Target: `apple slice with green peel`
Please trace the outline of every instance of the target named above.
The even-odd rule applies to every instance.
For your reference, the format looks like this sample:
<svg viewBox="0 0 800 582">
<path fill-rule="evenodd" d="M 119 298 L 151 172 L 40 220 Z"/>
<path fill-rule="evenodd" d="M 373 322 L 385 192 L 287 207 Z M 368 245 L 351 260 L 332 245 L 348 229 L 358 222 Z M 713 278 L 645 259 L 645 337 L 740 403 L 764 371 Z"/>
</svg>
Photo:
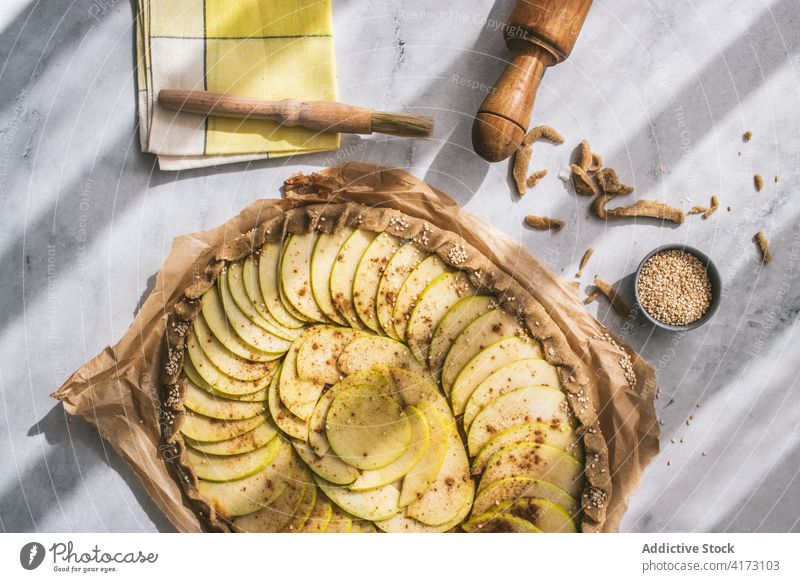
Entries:
<svg viewBox="0 0 800 582">
<path fill-rule="evenodd" d="M 293 468 L 294 461 L 291 446 L 281 439 L 277 439 L 280 444 L 280 448 L 277 456 L 267 468 L 249 477 L 237 481 L 219 482 L 199 481 L 198 490 L 219 512 L 228 517 L 233 517 L 249 514 L 271 504 L 281 496 L 290 482 L 288 477 L 298 469 Z"/>
<path fill-rule="evenodd" d="M 208 326 L 216 338 L 229 350 L 238 356 L 249 360 L 261 362 L 273 361 L 281 355 L 279 354 L 261 351 L 246 343 L 234 331 L 225 314 L 221 297 L 216 286 L 212 286 L 202 295 L 202 314 Z"/>
<path fill-rule="evenodd" d="M 389 261 L 401 245 L 399 238 L 384 232 L 378 235 L 368 246 L 361 257 L 355 272 L 353 283 L 353 303 L 355 311 L 358 317 L 365 326 L 374 332 L 381 333 L 382 329 L 378 320 L 376 310 L 378 287 L 383 273 Z"/>
<path fill-rule="evenodd" d="M 303 340 L 295 343 L 299 345 L 296 351 L 296 362 L 297 374 L 299 378 L 318 384 L 327 384 L 331 385 L 341 380 L 341 373 L 337 365 L 338 358 L 347 345 L 363 334 L 355 330 L 333 326 L 318 325 L 313 327 L 305 336 Z"/>
<path fill-rule="evenodd" d="M 404 281 L 397 294 L 392 317 L 395 331 L 401 340 L 406 340 L 406 331 L 411 312 L 422 292 L 431 282 L 448 270 L 447 266 L 437 255 L 430 255 L 416 266 Z"/>
<path fill-rule="evenodd" d="M 545 499 L 527 498 L 502 503 L 489 513 L 495 515 L 508 515 L 528 522 L 545 533 L 577 533 L 576 526 L 570 515 L 561 507 Z M 474 519 L 479 520 L 480 516 Z"/>
<path fill-rule="evenodd" d="M 398 481 L 414 468 L 427 450 L 429 443 L 430 433 L 425 416 L 416 408 L 412 406 L 407 406 L 404 411 L 410 421 L 411 429 L 411 440 L 404 453 L 396 460 L 384 467 L 378 469 L 365 471 L 349 486 L 351 490 L 357 491 L 377 488 Z"/>
<path fill-rule="evenodd" d="M 224 456 L 210 455 L 187 447 L 186 452 L 187 457 L 198 478 L 208 481 L 219 482 L 234 481 L 248 477 L 267 467 L 277 456 L 280 449 L 280 442 L 274 439 L 260 449 L 238 455 L 228 455 Z"/>
<path fill-rule="evenodd" d="M 479 352 L 469 360 L 455 378 L 449 395 L 453 412 L 457 416 L 463 414 L 468 400 L 480 383 L 497 370 L 514 361 L 530 358 L 541 358 L 542 354 L 539 342 L 532 340 L 513 336 L 495 342 Z"/>
<path fill-rule="evenodd" d="M 338 507 L 333 506 L 333 513 L 331 521 L 329 523 L 325 533 L 351 533 L 353 528 L 353 521 L 352 517 Z"/>
<path fill-rule="evenodd" d="M 204 416 L 222 420 L 244 420 L 264 414 L 265 409 L 264 404 L 259 402 L 243 402 L 219 398 L 201 389 L 187 379 L 183 403 L 186 408 Z"/>
<path fill-rule="evenodd" d="M 225 272 L 219 277 L 224 278 L 235 304 L 248 320 L 257 326 L 262 328 L 271 334 L 281 339 L 289 341 L 293 338 L 292 334 L 290 330 L 278 324 L 276 320 L 270 316 L 262 316 L 255 308 L 244 284 L 243 262 L 235 262 L 229 264 Z"/>
<path fill-rule="evenodd" d="M 452 520 L 446 523 L 435 526 L 428 525 L 406 516 L 405 513 L 399 513 L 388 520 L 384 520 L 374 523 L 378 528 L 387 533 L 443 533 L 451 530 L 460 524 L 469 512 L 470 508 L 469 504 L 467 504 L 457 512 Z"/>
<path fill-rule="evenodd" d="M 291 347 L 291 342 L 273 334 L 252 322 L 241 310 L 235 302 L 228 286 L 227 277 L 222 275 L 217 279 L 218 287 L 226 317 L 234 331 L 245 343 L 260 351 L 277 354 L 282 354 Z"/>
<path fill-rule="evenodd" d="M 330 523 L 333 516 L 333 506 L 323 494 L 317 494 L 316 503 L 309 517 L 303 527 L 302 533 L 324 533 Z"/>
<path fill-rule="evenodd" d="M 435 480 L 421 497 L 406 507 L 406 516 L 428 525 L 437 526 L 451 522 L 462 509 L 467 506 L 461 517 L 465 517 L 469 511 L 474 495 L 474 483 L 471 478 L 468 458 L 453 420 L 447 418 L 446 423 L 448 435 L 448 447 L 444 462 Z"/>
<path fill-rule="evenodd" d="M 544 533 L 538 528 L 526 520 L 506 514 L 500 514 L 493 512 L 488 512 L 474 518 L 462 526 L 465 532 L 470 533 Z"/>
<path fill-rule="evenodd" d="M 201 313 L 195 318 L 192 328 L 202 350 L 211 362 L 222 372 L 238 380 L 249 382 L 256 381 L 270 374 L 277 365 L 273 362 L 256 362 L 244 359 L 227 350 L 212 333 Z"/>
<path fill-rule="evenodd" d="M 304 321 L 295 317 L 287 311 L 280 297 L 279 278 L 279 265 L 282 246 L 279 242 L 268 242 L 262 246 L 258 263 L 258 277 L 261 293 L 267 310 L 277 322 L 286 328 L 293 329 L 303 327 Z"/>
<path fill-rule="evenodd" d="M 569 425 L 561 423 L 550 424 L 546 423 L 524 423 L 505 430 L 492 437 L 483 447 L 473 461 L 472 468 L 472 474 L 480 474 L 488 461 L 496 452 L 507 447 L 524 442 L 531 442 L 541 444 L 547 444 L 558 448 L 576 457 L 579 461 L 583 461 L 583 450 L 574 431 Z"/>
<path fill-rule="evenodd" d="M 237 455 L 255 450 L 265 446 L 276 437 L 277 431 L 270 423 L 265 422 L 254 429 L 238 437 L 218 442 L 206 443 L 194 440 L 184 436 L 184 440 L 187 445 L 192 448 L 203 453 L 214 455 Z"/>
<path fill-rule="evenodd" d="M 353 288 L 357 267 L 362 256 L 372 241 L 376 238 L 376 234 L 365 230 L 356 229 L 342 245 L 330 271 L 330 293 L 334 304 L 338 311 L 347 321 L 350 326 L 357 329 L 365 329 L 357 315 L 354 307 Z"/>
<path fill-rule="evenodd" d="M 467 433 L 478 413 L 496 398 L 509 392 L 532 385 L 543 385 L 560 391 L 560 382 L 558 376 L 558 369 L 542 359 L 520 359 L 504 366 L 484 379 L 473 392 L 466 404 L 463 417 L 463 425 Z"/>
<path fill-rule="evenodd" d="M 284 243 L 283 258 L 281 263 L 280 284 L 286 298 L 294 309 L 308 319 L 319 322 L 325 322 L 329 320 L 318 306 L 313 295 L 311 285 L 311 254 L 317 238 L 317 233 L 313 231 L 305 234 L 294 234 L 289 236 Z"/>
<path fill-rule="evenodd" d="M 417 407 L 420 413 L 424 415 L 429 431 L 429 443 L 423 455 L 411 470 L 403 478 L 400 497 L 398 502 L 400 506 L 404 508 L 421 499 L 436 480 L 441 471 L 448 453 L 449 441 L 449 432 L 446 417 L 441 414 L 434 405 L 426 402 L 420 402 Z"/>
<path fill-rule="evenodd" d="M 266 388 L 250 394 L 238 395 L 232 395 L 223 393 L 216 390 L 202 378 L 193 365 L 190 357 L 183 357 L 183 370 L 187 379 L 202 390 L 216 397 L 241 402 L 266 402 L 268 390 Z"/>
<path fill-rule="evenodd" d="M 376 366 L 393 366 L 409 370 L 423 377 L 428 377 L 428 371 L 416 361 L 407 346 L 388 337 L 376 336 L 365 336 L 356 339 L 345 347 L 338 359 L 337 364 L 339 368 L 344 374 L 349 375 L 361 371 L 367 370 Z"/>
<path fill-rule="evenodd" d="M 326 419 L 326 436 L 334 452 L 345 462 L 361 470 L 375 470 L 385 467 L 405 454 L 412 437 L 411 424 L 402 407 L 397 400 L 378 386 L 361 384 L 353 386 L 339 393 L 331 403 Z"/>
<path fill-rule="evenodd" d="M 323 390 L 324 384 L 299 378 L 297 374 L 297 353 L 299 342 L 295 342 L 292 347 L 287 353 L 282 366 L 278 388 L 280 399 L 283 404 L 292 414 L 304 421 L 310 417 Z M 315 335 L 316 326 L 308 330 L 300 339 L 309 335 Z"/>
<path fill-rule="evenodd" d="M 274 328 L 274 334 L 288 340 L 293 340 L 302 332 L 302 327 L 287 327 L 277 320 L 267 309 L 266 302 L 261 291 L 259 279 L 258 269 L 252 256 L 248 256 L 245 260 L 242 267 L 242 280 L 246 294 L 256 312 Z"/>
<path fill-rule="evenodd" d="M 334 304 L 330 287 L 330 277 L 334 263 L 344 242 L 353 233 L 354 229 L 346 227 L 332 234 L 322 233 L 318 236 L 312 252 L 310 277 L 313 296 L 320 310 L 331 320 L 342 325 L 348 325 L 347 320 L 339 313 Z"/>
<path fill-rule="evenodd" d="M 357 469 L 345 463 L 330 451 L 322 455 L 318 455 L 313 451 L 309 445 L 300 441 L 295 441 L 294 444 L 296 452 L 303 462 L 316 474 L 325 480 L 333 484 L 340 485 L 350 485 L 359 477 L 359 473 Z"/>
<path fill-rule="evenodd" d="M 521 388 L 498 397 L 479 412 L 469 429 L 467 439 L 470 456 L 474 456 L 497 434 L 516 425 L 533 422 L 542 422 L 557 426 L 562 425 L 571 426 L 574 420 L 570 413 L 565 394 L 559 390 L 540 385 Z"/>
<path fill-rule="evenodd" d="M 272 382 L 269 387 L 268 402 L 268 406 L 272 419 L 281 431 L 294 438 L 303 441 L 308 440 L 308 423 L 304 420 L 299 418 L 286 408 L 280 398 L 278 386 L 283 367 L 282 365 L 279 372 L 275 374 Z"/>
<path fill-rule="evenodd" d="M 281 247 L 279 257 L 277 278 L 278 284 L 278 292 L 279 298 L 287 312 L 295 318 L 306 323 L 312 323 L 316 321 L 307 317 L 295 308 L 289 300 L 286 294 L 286 291 L 281 274 L 283 271 L 283 265 L 286 251 L 285 240 Z"/>
<path fill-rule="evenodd" d="M 411 312 L 406 329 L 406 340 L 413 354 L 421 364 L 427 365 L 430 344 L 435 328 L 450 308 L 463 298 L 474 294 L 475 290 L 469 282 L 468 278 L 463 272 L 448 272 L 442 274 L 432 281 L 420 294 Z"/>
<path fill-rule="evenodd" d="M 256 381 L 248 382 L 235 379 L 225 374 L 214 366 L 202 350 L 194 332 L 190 331 L 187 337 L 186 352 L 198 374 L 217 391 L 226 394 L 236 395 L 251 394 L 259 391 L 268 385 L 271 380 L 270 374 Z"/>
<path fill-rule="evenodd" d="M 296 470 L 294 475 L 287 479 L 288 483 L 283 493 L 271 504 L 250 514 L 234 518 L 232 523 L 236 531 L 253 533 L 264 532 L 285 532 L 297 515 L 303 515 L 307 510 L 309 505 L 313 507 L 311 496 L 307 494 L 309 488 L 313 487 L 306 470 Z"/>
<path fill-rule="evenodd" d="M 428 354 L 428 366 L 431 372 L 437 380 L 441 378 L 441 371 L 446 357 L 454 341 L 470 323 L 493 308 L 496 302 L 492 297 L 480 295 L 465 297 L 452 306 L 444 315 L 434 330 Z"/>
<path fill-rule="evenodd" d="M 521 443 L 506 448 L 499 451 L 487 462 L 480 481 L 479 491 L 500 480 L 512 477 L 527 477 L 548 482 L 563 489 L 574 499 L 579 498 L 583 488 L 583 478 L 584 466 L 572 456 L 560 449 L 546 444 L 528 443 Z"/>
<path fill-rule="evenodd" d="M 376 489 L 355 492 L 346 487 L 338 486 L 327 482 L 315 475 L 318 484 L 328 498 L 341 508 L 358 518 L 376 521 L 388 519 L 400 511 L 398 504 L 400 493 L 395 483 Z"/>
<path fill-rule="evenodd" d="M 427 254 L 419 249 L 414 244 L 406 243 L 397 250 L 388 262 L 379 282 L 376 300 L 376 314 L 380 325 L 384 332 L 394 339 L 400 340 L 401 336 L 396 332 L 393 320 L 393 315 L 397 297 L 404 282 L 417 265 L 424 260 Z"/>
<path fill-rule="evenodd" d="M 333 399 L 342 391 L 359 384 L 367 384 L 380 387 L 389 385 L 389 379 L 380 371 L 376 369 L 369 369 L 362 372 L 352 374 L 337 383 L 326 392 L 320 398 L 308 423 L 308 443 L 312 450 L 318 455 L 322 456 L 331 450 L 326 434 L 326 420 Z"/>
<path fill-rule="evenodd" d="M 228 440 L 242 435 L 254 429 L 265 422 L 264 416 L 258 416 L 250 419 L 233 421 L 225 421 L 199 415 L 187 409 L 183 415 L 180 431 L 183 435 L 195 440 L 208 443 Z"/>
<path fill-rule="evenodd" d="M 538 498 L 545 499 L 562 507 L 571 515 L 576 515 L 580 508 L 579 503 L 563 489 L 548 482 L 528 477 L 510 477 L 496 481 L 480 490 L 476 496 L 473 504 L 472 513 L 476 516 L 492 510 L 502 502 L 526 498 Z"/>
<path fill-rule="evenodd" d="M 445 418 L 451 418 L 451 412 L 448 404 L 436 385 L 429 378 L 407 370 L 393 366 L 380 366 L 375 368 L 383 372 L 393 382 L 393 391 L 401 398 L 405 405 L 419 407 L 423 402 L 433 406 Z"/>
<path fill-rule="evenodd" d="M 454 381 L 470 360 L 482 350 L 500 340 L 518 335 L 521 328 L 515 317 L 511 314 L 501 309 L 495 309 L 482 315 L 466 326 L 453 343 L 445 359 L 442 370 L 441 383 L 446 394 L 450 395 Z"/>
<path fill-rule="evenodd" d="M 306 488 L 304 496 L 292 521 L 285 527 L 283 531 L 294 533 L 298 533 L 302 532 L 305 525 L 311 515 L 313 510 L 316 506 L 317 498 L 323 495 L 316 486 L 310 486 Z"/>
</svg>

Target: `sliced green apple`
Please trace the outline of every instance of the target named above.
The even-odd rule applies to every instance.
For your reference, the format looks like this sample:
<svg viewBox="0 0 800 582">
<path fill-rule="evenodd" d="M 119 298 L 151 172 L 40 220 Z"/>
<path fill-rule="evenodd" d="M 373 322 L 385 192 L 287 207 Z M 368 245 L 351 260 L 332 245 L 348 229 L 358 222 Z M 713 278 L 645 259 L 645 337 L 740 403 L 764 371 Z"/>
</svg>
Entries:
<svg viewBox="0 0 800 582">
<path fill-rule="evenodd" d="M 493 509 L 504 501 L 526 498 L 538 498 L 545 499 L 562 507 L 572 515 L 576 515 L 580 508 L 579 503 L 563 489 L 548 482 L 528 477 L 508 477 L 494 482 L 479 491 L 474 500 L 472 512 L 476 516 Z"/>
<path fill-rule="evenodd" d="M 353 527 L 351 533 L 376 533 L 376 529 L 372 522 L 367 520 L 357 519 L 353 519 Z"/>
<path fill-rule="evenodd" d="M 577 529 L 570 515 L 561 507 L 545 499 L 527 498 L 504 502 L 489 512 L 490 516 L 506 515 L 526 521 L 545 533 L 576 533 Z M 469 531 L 477 523 L 481 524 L 484 531 L 493 524 L 485 515 L 476 517 L 464 526 L 465 531 Z"/>
<path fill-rule="evenodd" d="M 415 360 L 407 346 L 388 337 L 376 336 L 364 336 L 356 339 L 345 347 L 338 359 L 337 364 L 340 370 L 345 374 L 351 374 L 369 369 L 376 366 L 394 366 L 411 371 L 425 377 L 429 376 L 427 370 Z"/>
<path fill-rule="evenodd" d="M 298 331 L 280 325 L 268 312 L 264 316 L 256 309 L 250 296 L 247 292 L 244 279 L 244 262 L 239 261 L 229 264 L 225 273 L 220 276 L 224 278 L 234 302 L 239 309 L 249 321 L 273 335 L 284 340 L 291 341 Z"/>
<path fill-rule="evenodd" d="M 190 357 L 183 357 L 183 371 L 188 380 L 204 391 L 216 397 L 242 402 L 266 402 L 267 398 L 267 390 L 266 388 L 250 394 L 238 395 L 233 395 L 222 393 L 215 389 L 201 377 L 192 363 Z"/>
<path fill-rule="evenodd" d="M 280 337 L 288 340 L 292 340 L 296 338 L 302 330 L 301 326 L 288 327 L 274 317 L 267 308 L 266 302 L 262 294 L 257 266 L 253 256 L 248 256 L 243 263 L 242 268 L 242 280 L 246 295 L 253 307 L 259 315 L 271 325 L 274 333 Z"/>
<path fill-rule="evenodd" d="M 211 455 L 196 450 L 190 447 L 186 449 L 186 454 L 198 478 L 208 481 L 221 482 L 239 480 L 255 474 L 268 466 L 277 456 L 282 445 L 277 439 L 273 439 L 266 445 L 259 449 L 238 455 L 227 455 L 223 456 Z"/>
<path fill-rule="evenodd" d="M 265 422 L 254 429 L 234 438 L 222 441 L 208 443 L 194 440 L 184 436 L 184 440 L 187 445 L 192 448 L 203 453 L 214 455 L 236 455 L 256 450 L 264 446 L 276 437 L 277 433 L 276 429 L 269 423 Z"/>
<path fill-rule="evenodd" d="M 450 399 L 453 411 L 456 416 L 463 414 L 468 400 L 480 383 L 490 375 L 513 361 L 529 358 L 541 358 L 541 348 L 538 341 L 512 336 L 491 344 L 471 358 L 456 376 L 450 392 Z"/>
<path fill-rule="evenodd" d="M 527 477 L 548 482 L 563 489 L 574 499 L 579 498 L 583 488 L 583 478 L 584 466 L 577 459 L 560 449 L 546 444 L 528 443 L 520 443 L 499 451 L 487 462 L 480 481 L 479 491 L 500 480 L 512 477 Z"/>
<path fill-rule="evenodd" d="M 400 510 L 398 503 L 400 493 L 395 483 L 380 488 L 355 492 L 346 487 L 339 486 L 326 482 L 319 477 L 315 477 L 319 486 L 327 496 L 338 506 L 356 517 L 373 521 L 377 521 L 390 518 Z"/>
<path fill-rule="evenodd" d="M 331 403 L 326 419 L 326 435 L 333 450 L 343 461 L 361 470 L 373 470 L 385 467 L 405 454 L 412 437 L 411 425 L 402 407 L 397 400 L 377 386 L 366 384 L 353 386 L 339 393 Z"/>
<path fill-rule="evenodd" d="M 484 379 L 473 392 L 466 404 L 463 419 L 463 425 L 467 433 L 476 415 L 493 400 L 502 395 L 520 388 L 533 385 L 543 385 L 560 391 L 560 383 L 557 369 L 543 359 L 533 359 L 522 359 L 509 363 Z"/>
<path fill-rule="evenodd" d="M 234 300 L 228 285 L 228 278 L 222 274 L 217 280 L 219 293 L 222 299 L 223 308 L 229 322 L 235 333 L 246 343 L 254 348 L 263 352 L 282 354 L 291 347 L 291 342 L 278 336 L 255 324 L 243 313 Z"/>
<path fill-rule="evenodd" d="M 222 300 L 216 286 L 212 286 L 202 295 L 202 314 L 213 334 L 226 348 L 238 356 L 253 361 L 266 362 L 275 360 L 280 354 L 260 351 L 243 341 L 233 329 L 225 314 Z"/>
<path fill-rule="evenodd" d="M 324 495 L 318 494 L 315 505 L 301 532 L 304 533 L 324 533 L 330 523 L 333 516 L 333 506 Z"/>
<path fill-rule="evenodd" d="M 356 270 L 353 281 L 353 306 L 358 317 L 365 326 L 374 332 L 378 333 L 382 332 L 376 310 L 378 287 L 383 273 L 389 261 L 401 244 L 400 239 L 385 232 L 378 235 L 368 246 L 361 257 Z"/>
<path fill-rule="evenodd" d="M 249 419 L 228 421 L 215 419 L 196 414 L 187 409 L 183 414 L 180 431 L 183 435 L 195 440 L 203 442 L 214 442 L 223 441 L 240 436 L 264 423 L 265 419 L 263 415 Z"/>
<path fill-rule="evenodd" d="M 414 269 L 427 255 L 411 243 L 406 243 L 397 250 L 386 265 L 379 284 L 376 299 L 376 314 L 381 327 L 386 334 L 397 340 L 401 339 L 394 327 L 393 316 L 396 300 L 400 289 L 408 276 Z"/>
<path fill-rule="evenodd" d="M 348 238 L 341 247 L 332 267 L 330 275 L 330 293 L 335 306 L 340 314 L 345 318 L 351 327 L 359 329 L 365 329 L 357 315 L 354 307 L 353 288 L 356 270 L 362 256 L 372 241 L 376 238 L 376 234 L 362 229 L 356 229 Z"/>
<path fill-rule="evenodd" d="M 329 321 L 315 301 L 311 286 L 311 254 L 318 235 L 313 231 L 305 234 L 294 234 L 289 236 L 284 243 L 283 258 L 281 263 L 280 284 L 288 301 L 294 309 L 308 319 L 319 322 Z"/>
<path fill-rule="evenodd" d="M 411 471 L 423 456 L 427 449 L 429 444 L 430 433 L 425 416 L 416 408 L 412 406 L 407 406 L 404 411 L 409 419 L 411 428 L 411 439 L 403 454 L 391 463 L 379 469 L 364 471 L 353 483 L 349 485 L 350 489 L 356 491 L 377 488 L 398 481 Z"/>
<path fill-rule="evenodd" d="M 462 526 L 465 532 L 470 533 L 544 533 L 538 528 L 526 520 L 510 515 L 493 512 L 489 512 L 475 517 Z"/>
<path fill-rule="evenodd" d="M 326 384 L 332 385 L 341 379 L 341 372 L 336 364 L 344 348 L 362 334 L 358 331 L 334 326 L 317 325 L 312 328 L 313 333 L 308 333 L 297 348 L 296 361 L 297 374 L 299 378 L 321 385 Z"/>
<path fill-rule="evenodd" d="M 405 405 L 418 407 L 424 402 L 431 405 L 446 418 L 451 418 L 451 412 L 448 404 L 436 385 L 426 376 L 394 366 L 379 366 L 374 368 L 381 371 L 393 382 L 393 391 L 401 398 Z"/>
<path fill-rule="evenodd" d="M 289 313 L 283 303 L 280 296 L 279 275 L 279 267 L 282 245 L 277 242 L 268 242 L 262 247 L 258 264 L 258 276 L 260 289 L 266 308 L 273 318 L 286 328 L 294 329 L 302 327 L 305 322 Z"/>
<path fill-rule="evenodd" d="M 297 509 L 293 520 L 285 527 L 283 531 L 295 533 L 302 532 L 316 505 L 317 498 L 323 495 L 316 486 L 310 486 L 306 488 L 304 496 Z"/>
<path fill-rule="evenodd" d="M 381 530 L 388 533 L 443 533 L 451 530 L 460 524 L 469 512 L 470 508 L 469 504 L 467 504 L 457 512 L 451 521 L 435 526 L 428 525 L 407 516 L 405 512 L 399 513 L 389 519 L 376 522 L 375 525 Z"/>
<path fill-rule="evenodd" d="M 297 350 L 304 338 L 316 335 L 316 326 L 307 330 L 301 338 L 293 344 L 292 348 L 287 353 L 282 366 L 278 388 L 281 401 L 290 412 L 302 420 L 306 420 L 310 417 L 323 390 L 325 384 L 299 378 L 297 372 Z"/>
<path fill-rule="evenodd" d="M 463 298 L 453 305 L 443 316 L 433 333 L 428 354 L 428 366 L 437 381 L 441 376 L 441 371 L 446 357 L 453 343 L 465 328 L 470 323 L 493 308 L 496 302 L 490 296 L 479 295 Z"/>
<path fill-rule="evenodd" d="M 434 405 L 426 402 L 420 402 L 417 407 L 424 416 L 429 429 L 429 443 L 422 457 L 408 473 L 403 478 L 400 496 L 398 502 L 400 506 L 404 508 L 422 498 L 436 480 L 441 471 L 448 453 L 449 445 L 449 434 L 447 417 L 441 414 Z"/>
<path fill-rule="evenodd" d="M 495 309 L 480 316 L 465 327 L 453 343 L 445 359 L 441 379 L 442 386 L 446 394 L 450 394 L 456 377 L 472 358 L 485 348 L 502 339 L 518 335 L 521 326 L 513 315 L 501 309 Z"/>
<path fill-rule="evenodd" d="M 229 517 L 245 515 L 267 506 L 280 497 L 290 482 L 288 478 L 293 470 L 294 461 L 291 446 L 284 441 L 278 440 L 281 444 L 278 455 L 267 468 L 249 477 L 237 481 L 219 482 L 200 481 L 198 485 L 199 492 L 222 514 Z"/>
<path fill-rule="evenodd" d="M 265 409 L 264 404 L 259 402 L 243 402 L 219 398 L 203 390 L 190 381 L 187 380 L 183 403 L 186 408 L 204 416 L 222 420 L 244 420 L 264 414 Z"/>
<path fill-rule="evenodd" d="M 198 374 L 216 390 L 225 394 L 237 395 L 250 394 L 261 390 L 268 385 L 271 380 L 269 375 L 254 381 L 250 382 L 235 379 L 225 374 L 214 365 L 201 349 L 194 332 L 190 331 L 187 337 L 186 352 Z"/>
<path fill-rule="evenodd" d="M 411 312 L 406 330 L 406 340 L 413 354 L 421 364 L 427 365 L 431 339 L 438 324 L 450 308 L 464 297 L 473 295 L 475 291 L 465 274 L 461 272 L 448 272 L 442 274 L 432 281 L 420 294 Z"/>
<path fill-rule="evenodd" d="M 338 311 L 335 306 L 331 295 L 330 282 L 331 272 L 342 245 L 352 233 L 354 229 L 347 227 L 339 230 L 335 233 L 321 233 L 318 237 L 312 252 L 310 277 L 313 296 L 320 310 L 331 320 L 342 325 L 347 325 L 347 321 Z"/>
<path fill-rule="evenodd" d="M 406 340 L 406 331 L 411 312 L 422 292 L 431 282 L 448 270 L 447 266 L 437 255 L 430 255 L 416 266 L 404 281 L 397 294 L 392 317 L 395 331 L 401 340 Z"/>
<path fill-rule="evenodd" d="M 331 521 L 329 523 L 325 533 L 351 533 L 353 528 L 353 518 L 337 506 L 333 506 L 333 513 Z"/>
<path fill-rule="evenodd" d="M 525 442 L 531 442 L 550 445 L 561 449 L 575 456 L 579 461 L 583 461 L 583 449 L 573 429 L 569 425 L 558 422 L 554 424 L 542 423 L 526 423 L 514 426 L 495 435 L 487 442 L 474 459 L 472 469 L 473 474 L 480 474 L 488 460 L 498 451 L 509 446 Z"/>
<path fill-rule="evenodd" d="M 572 424 L 574 420 L 568 411 L 568 404 L 563 392 L 542 385 L 526 387 L 501 395 L 479 412 L 469 429 L 467 439 L 470 455 L 475 457 L 493 436 L 516 425 L 533 422 L 543 422 L 555 426 Z"/>
<path fill-rule="evenodd" d="M 201 312 L 195 319 L 192 328 L 201 348 L 210 361 L 222 372 L 236 379 L 249 382 L 256 381 L 268 375 L 277 365 L 273 362 L 256 362 L 239 357 L 229 350 L 213 335 Z"/>
<path fill-rule="evenodd" d="M 308 426 L 307 422 L 291 413 L 285 406 L 280 398 L 278 388 L 278 381 L 283 369 L 281 366 L 281 372 L 275 374 L 274 378 L 269 388 L 268 403 L 270 414 L 278 428 L 286 434 L 294 438 L 304 441 L 308 440 Z"/>
<path fill-rule="evenodd" d="M 325 480 L 336 485 L 350 485 L 359 478 L 359 473 L 357 469 L 345 463 L 331 451 L 318 456 L 308 444 L 300 441 L 294 441 L 295 449 L 298 455 L 314 473 L 318 475 Z"/>
<path fill-rule="evenodd" d="M 436 526 L 449 523 L 467 506 L 463 513 L 462 518 L 468 513 L 474 496 L 474 483 L 471 478 L 468 458 L 453 420 L 449 418 L 446 422 L 448 435 L 448 447 L 444 462 L 435 480 L 420 498 L 406 507 L 406 516 L 428 525 Z"/>
<path fill-rule="evenodd" d="M 296 470 L 294 475 L 287 479 L 288 483 L 283 493 L 271 504 L 250 514 L 234 518 L 233 525 L 236 531 L 253 533 L 260 532 L 285 532 L 296 516 L 305 514 L 310 504 L 313 508 L 312 498 L 308 494 L 308 489 L 313 487 L 306 470 Z"/>
</svg>

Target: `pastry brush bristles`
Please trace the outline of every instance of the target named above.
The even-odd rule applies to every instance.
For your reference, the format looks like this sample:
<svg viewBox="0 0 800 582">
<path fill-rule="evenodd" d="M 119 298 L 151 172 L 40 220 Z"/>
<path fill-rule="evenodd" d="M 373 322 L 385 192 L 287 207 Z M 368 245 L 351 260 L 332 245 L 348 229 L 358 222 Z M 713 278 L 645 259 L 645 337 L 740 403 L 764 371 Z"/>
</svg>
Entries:
<svg viewBox="0 0 800 582">
<path fill-rule="evenodd" d="M 392 113 L 376 111 L 372 113 L 372 120 L 371 127 L 373 133 L 380 133 L 404 137 L 430 138 L 433 132 L 433 120 L 426 117 L 402 113 Z"/>
</svg>

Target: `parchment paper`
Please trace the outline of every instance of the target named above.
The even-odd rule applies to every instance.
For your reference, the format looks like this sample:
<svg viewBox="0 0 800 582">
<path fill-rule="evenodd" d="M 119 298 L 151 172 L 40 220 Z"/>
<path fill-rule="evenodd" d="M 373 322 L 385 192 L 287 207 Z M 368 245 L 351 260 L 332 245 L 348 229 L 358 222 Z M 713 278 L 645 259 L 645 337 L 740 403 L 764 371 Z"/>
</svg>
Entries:
<svg viewBox="0 0 800 582">
<path fill-rule="evenodd" d="M 149 494 L 179 531 L 196 532 L 204 529 L 159 455 L 159 375 L 163 362 L 166 315 L 222 246 L 290 207 L 325 201 L 351 201 L 394 208 L 458 234 L 489 258 L 496 266 L 529 289 L 561 329 L 575 354 L 579 354 L 591 380 L 591 392 L 596 398 L 602 432 L 608 447 L 612 490 L 603 531 L 616 531 L 629 499 L 639 483 L 643 469 L 657 453 L 659 428 L 654 411 L 655 373 L 630 347 L 604 339 L 610 332 L 586 312 L 574 289 L 544 266 L 537 258 L 511 239 L 461 209 L 452 199 L 406 172 L 353 161 L 303 178 L 295 176 L 291 179 L 290 199 L 265 199 L 254 202 L 235 217 L 217 228 L 177 238 L 156 280 L 156 286 L 123 338 L 76 371 L 53 396 L 62 401 L 67 411 L 91 422 L 136 472 Z M 619 365 L 622 348 L 631 356 L 637 382 L 630 387 Z M 306 190 L 303 184 L 313 184 L 313 189 Z"/>
</svg>

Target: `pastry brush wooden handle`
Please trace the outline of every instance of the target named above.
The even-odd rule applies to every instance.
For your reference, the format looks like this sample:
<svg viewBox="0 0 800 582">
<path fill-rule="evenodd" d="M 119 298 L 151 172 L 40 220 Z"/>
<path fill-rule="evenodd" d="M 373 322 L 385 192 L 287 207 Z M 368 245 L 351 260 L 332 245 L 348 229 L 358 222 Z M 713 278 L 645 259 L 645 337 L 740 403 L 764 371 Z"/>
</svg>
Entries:
<svg viewBox="0 0 800 582">
<path fill-rule="evenodd" d="M 245 119 L 266 119 L 278 122 L 288 126 L 301 126 L 321 132 L 372 134 L 372 109 L 334 102 L 315 101 L 305 102 L 289 99 L 270 101 L 241 96 L 203 91 L 173 90 L 161 90 L 158 96 L 158 104 L 170 109 L 207 115 Z"/>
<path fill-rule="evenodd" d="M 507 158 L 515 151 L 523 139 L 529 125 L 536 94 L 545 69 L 566 59 L 571 52 L 593 0 L 517 0 L 504 31 L 507 46 L 512 52 L 512 57 L 493 90 L 487 97 L 478 111 L 473 127 L 473 146 L 476 152 L 487 160 L 494 162 Z"/>
</svg>

